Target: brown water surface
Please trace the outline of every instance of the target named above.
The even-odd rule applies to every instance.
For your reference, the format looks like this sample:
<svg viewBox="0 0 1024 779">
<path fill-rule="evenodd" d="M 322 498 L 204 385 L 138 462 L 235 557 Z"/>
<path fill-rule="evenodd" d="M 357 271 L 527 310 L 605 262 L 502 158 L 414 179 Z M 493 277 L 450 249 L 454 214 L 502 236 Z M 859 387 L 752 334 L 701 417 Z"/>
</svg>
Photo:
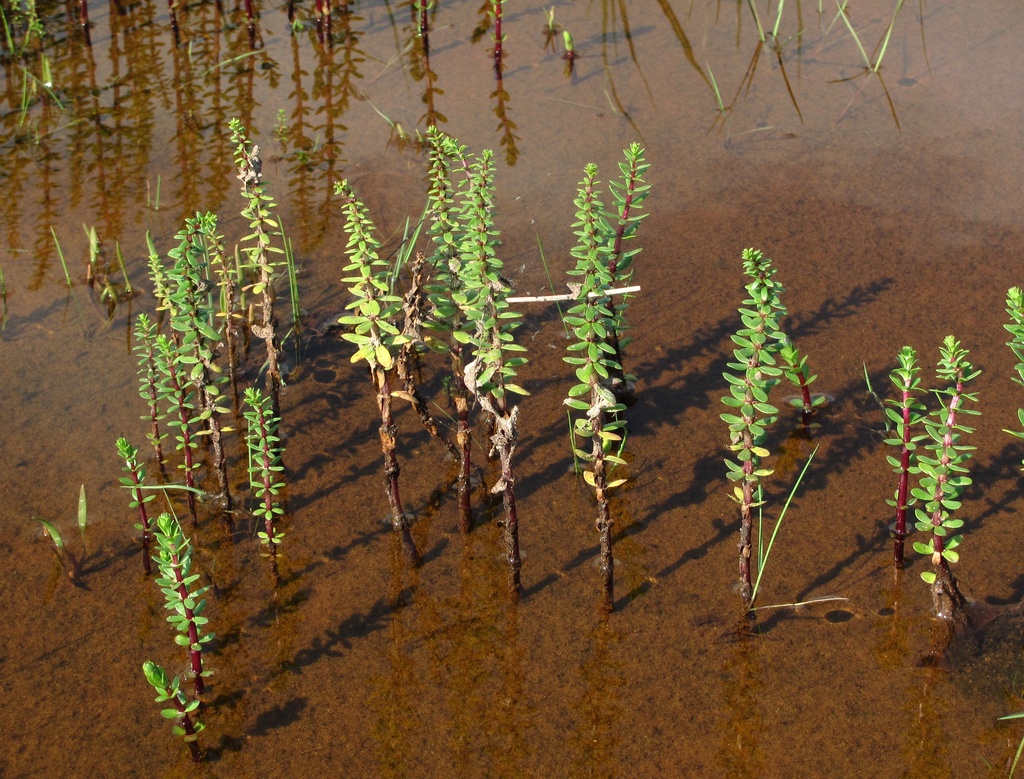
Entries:
<svg viewBox="0 0 1024 779">
<path fill-rule="evenodd" d="M 3 60 L 0 255 L 9 314 L 0 341 L 3 423 L 0 427 L 0 596 L 5 618 L 0 638 L 0 776 L 27 776 L 601 776 L 1002 776 L 1022 731 L 996 718 L 1021 708 L 1020 642 L 972 640 L 950 662 L 924 663 L 936 631 L 918 554 L 894 587 L 887 527 L 894 478 L 884 456 L 881 412 L 864 390 L 864 365 L 879 393 L 903 343 L 919 348 L 929 384 L 943 335 L 954 332 L 982 370 L 963 556 L 955 570 L 970 597 L 991 607 L 1021 600 L 1020 446 L 1005 434 L 1023 403 L 1002 326 L 1006 288 L 1022 283 L 1022 118 L 1018 46 L 1024 26 L 1017 2 L 908 1 L 897 16 L 879 75 L 868 74 L 856 43 L 829 3 L 786 2 L 776 49 L 761 46 L 747 2 L 559 2 L 554 21 L 571 30 L 581 55 L 572 72 L 545 40 L 542 3 L 508 3 L 503 81 L 496 85 L 488 32 L 475 42 L 479 3 L 440 0 L 432 17 L 428 69 L 406 5 L 366 0 L 335 9 L 331 42 L 319 43 L 311 7 L 297 8 L 294 33 L 283 6 L 262 5 L 252 50 L 242 9 L 203 3 L 179 7 L 177 47 L 165 3 L 92 3 L 90 48 L 68 6 L 40 2 L 52 87 L 47 92 L 40 49 Z M 525 595 L 517 607 L 505 599 L 499 510 L 476 496 L 477 528 L 461 537 L 442 452 L 404 408 L 399 416 L 403 488 L 426 564 L 409 571 L 387 526 L 372 388 L 337 334 L 317 333 L 344 309 L 342 216 L 331 185 L 347 176 L 367 202 L 390 251 L 423 209 L 425 158 L 414 139 L 431 119 L 471 148 L 497 150 L 497 219 L 507 274 L 522 294 L 548 291 L 539 240 L 557 287 L 570 264 L 572 199 L 585 162 L 597 162 L 606 181 L 631 140 L 646 147 L 652 192 L 641 232 L 627 369 L 638 376 L 639 403 L 629 410 L 628 478 L 614 500 L 617 611 L 601 615 L 591 494 L 573 475 L 562 400 L 570 384 L 557 311 L 532 304 L 519 335 L 529 348 L 517 465 Z M 196 769 L 160 714 L 139 666 L 147 659 L 184 671 L 156 586 L 144 577 L 113 441 L 122 434 L 141 444 L 146 431 L 128 336 L 137 313 L 154 309 L 148 293 L 108 310 L 84 283 L 85 225 L 95 226 L 109 258 L 119 243 L 133 285 L 146 289 L 146 231 L 165 253 L 186 215 L 215 210 L 231 242 L 244 233 L 227 120 L 238 116 L 265 150 L 264 176 L 297 254 L 307 330 L 301 360 L 282 397 L 288 483 L 282 584 L 275 597 L 248 518 L 229 536 L 203 506 L 196 551 L 209 593 L 211 683 L 203 715 L 206 764 Z M 848 600 L 761 611 L 753 636 L 738 636 L 741 608 L 735 588 L 738 517 L 725 476 L 721 394 L 742 292 L 739 252 L 753 245 L 775 258 L 790 314 L 785 324 L 834 402 L 806 438 L 785 415 L 772 442 L 777 473 L 768 488 L 771 517 L 814 445 L 821 445 L 777 540 L 758 601 L 765 606 L 832 596 Z M 82 483 L 89 498 L 88 550 L 80 586 L 68 584 L 32 517 L 54 521 L 76 553 L 75 503 Z M 850 20 L 869 58 L 887 32 L 894 2 L 850 0 Z M 438 359 L 423 361 L 427 389 L 443 404 Z M 230 439 L 238 487 L 245 482 L 244 445 Z M 69 297 L 50 228 L 58 235 L 74 283 Z M 263 357 L 254 351 L 246 377 L 254 379 Z M 768 29 L 776 10 L 757 4 Z"/>
</svg>

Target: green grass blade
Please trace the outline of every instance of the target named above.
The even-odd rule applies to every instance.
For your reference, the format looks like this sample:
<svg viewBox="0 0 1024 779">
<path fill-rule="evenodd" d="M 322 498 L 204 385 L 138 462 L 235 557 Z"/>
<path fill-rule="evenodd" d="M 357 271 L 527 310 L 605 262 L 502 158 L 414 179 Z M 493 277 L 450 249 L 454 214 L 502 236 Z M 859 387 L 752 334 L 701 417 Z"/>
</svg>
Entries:
<svg viewBox="0 0 1024 779">
<path fill-rule="evenodd" d="M 872 69 L 872 64 L 863 47 L 846 13 L 847 0 L 840 4 L 838 0 L 836 0 L 839 10 L 839 14 L 842 18 L 855 42 L 864 60 L 867 69 Z"/>
<path fill-rule="evenodd" d="M 85 533 L 87 525 L 87 506 L 85 486 L 81 485 L 78 504 L 78 526 L 81 533 Z"/>
<path fill-rule="evenodd" d="M 816 445 L 796 480 L 788 496 L 778 520 L 774 528 L 767 547 L 764 554 L 763 564 L 759 566 L 758 573 L 753 590 L 751 598 L 750 604 L 751 608 L 755 602 L 763 572 L 768 560 L 777 535 L 791 502 L 797 491 L 803 479 L 805 474 L 815 455 L 818 449 Z"/>
<path fill-rule="evenodd" d="M 557 295 L 546 259 L 541 240 L 539 234 L 535 234 L 542 262 L 547 278 L 552 295 Z M 564 314 L 558 301 L 555 301 L 559 316 L 566 334 L 566 339 L 571 337 L 569 328 L 564 320 Z"/>
<path fill-rule="evenodd" d="M 881 48 L 872 70 L 877 72 L 881 65 L 882 60 L 884 56 L 898 15 L 901 9 L 904 0 L 898 0 L 894 13 L 884 37 L 881 43 Z"/>
<path fill-rule="evenodd" d="M 36 520 L 43 526 L 45 534 L 49 537 L 59 552 L 63 553 L 65 549 L 64 543 L 59 532 L 54 525 L 47 521 L 36 518 Z"/>
<path fill-rule="evenodd" d="M 67 285 L 69 289 L 72 287 L 70 276 L 64 255 L 60 243 L 53 226 L 51 224 L 50 229 L 64 273 Z"/>
</svg>

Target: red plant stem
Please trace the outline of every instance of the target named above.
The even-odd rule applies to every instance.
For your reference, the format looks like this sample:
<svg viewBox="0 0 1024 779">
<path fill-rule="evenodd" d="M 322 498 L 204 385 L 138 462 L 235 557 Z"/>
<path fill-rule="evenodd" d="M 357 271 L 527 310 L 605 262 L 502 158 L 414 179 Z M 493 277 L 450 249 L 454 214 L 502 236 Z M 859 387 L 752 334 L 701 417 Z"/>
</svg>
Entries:
<svg viewBox="0 0 1024 779">
<path fill-rule="evenodd" d="M 503 54 L 502 47 L 502 8 L 503 0 L 493 0 L 494 25 L 495 29 L 494 64 L 496 72 L 500 77 L 502 66 L 502 58 Z"/>
<path fill-rule="evenodd" d="M 802 370 L 799 374 L 800 386 L 803 398 L 802 419 L 803 426 L 807 427 L 810 423 L 813 413 L 813 406 L 809 387 L 806 383 Z"/>
<path fill-rule="evenodd" d="M 157 374 L 157 370 L 152 343 L 147 343 L 146 347 L 148 391 L 150 403 L 150 414 L 152 430 L 151 434 L 158 461 L 162 469 L 164 459 L 158 418 L 159 414 L 158 396 L 155 381 Z"/>
<path fill-rule="evenodd" d="M 943 438 L 943 452 L 940 462 L 941 470 L 936 477 L 936 483 L 933 493 L 933 499 L 937 504 L 931 519 L 932 527 L 942 527 L 942 505 L 943 493 L 942 486 L 949 480 L 949 467 L 951 460 L 947 453 L 953 444 L 953 431 L 956 421 L 956 414 L 962 398 L 962 373 L 958 371 L 955 391 L 951 398 L 945 424 L 947 431 Z M 944 536 L 933 532 L 932 541 L 933 556 L 932 561 L 937 577 L 935 588 L 941 588 L 941 594 L 949 599 L 951 608 L 955 610 L 963 607 L 966 602 L 944 556 Z M 939 590 L 933 589 L 933 595 L 937 595 Z"/>
<path fill-rule="evenodd" d="M 419 10 L 419 33 L 423 43 L 422 46 L 424 57 L 429 57 L 429 23 L 428 12 L 429 0 L 418 0 Z M 425 69 L 429 71 L 429 64 Z"/>
<path fill-rule="evenodd" d="M 202 754 L 197 742 L 194 738 L 189 738 L 188 744 L 193 762 L 198 763 L 202 761 Z M 186 713 L 182 713 L 181 722 L 182 727 L 185 732 L 187 737 L 191 737 L 195 735 L 194 727 L 190 715 Z"/>
<path fill-rule="evenodd" d="M 631 207 L 633 190 L 636 183 L 636 167 L 631 167 L 628 180 L 624 191 L 625 199 L 619 217 L 613 249 L 608 264 L 609 273 L 612 279 L 616 280 L 617 268 L 622 252 L 622 245 Z"/>
<path fill-rule="evenodd" d="M 191 436 L 189 429 L 190 418 L 185 403 L 187 393 L 179 379 L 176 369 L 173 363 L 173 358 L 168 357 L 168 373 L 178 406 L 178 412 L 181 423 L 181 434 L 183 445 L 184 468 L 186 485 L 190 488 L 186 493 L 187 502 L 191 517 L 193 526 L 197 525 L 197 515 L 195 493 L 191 490 L 195 489 L 194 467 L 192 455 Z"/>
<path fill-rule="evenodd" d="M 910 398 L 911 394 L 909 384 L 905 382 L 902 393 L 903 429 L 903 443 L 900 464 L 900 477 L 897 491 L 894 539 L 894 564 L 897 569 L 902 569 L 904 562 L 905 540 L 908 534 L 906 528 L 907 496 L 909 485 L 909 473 L 911 453 L 909 446 L 911 435 L 911 419 Z"/>
<path fill-rule="evenodd" d="M 91 40 L 89 19 L 88 12 L 88 0 L 80 0 L 80 21 L 86 45 L 91 47 Z"/>
<path fill-rule="evenodd" d="M 753 593 L 750 561 L 752 553 L 752 508 L 754 501 L 754 482 L 746 478 L 752 474 L 754 470 L 753 458 L 743 462 L 743 472 L 745 477 L 743 482 L 741 510 L 741 520 L 739 552 L 740 593 L 746 605 L 750 605 Z M 744 448 L 749 451 L 754 445 L 748 432 L 744 432 L 743 437 Z"/>
<path fill-rule="evenodd" d="M 244 4 L 247 20 L 250 26 L 253 24 L 255 17 L 253 5 L 251 0 L 244 0 Z"/>
<path fill-rule="evenodd" d="M 175 0 L 167 0 L 175 47 L 176 49 L 180 43 L 180 33 L 176 15 Z"/>
<path fill-rule="evenodd" d="M 144 571 L 146 575 L 150 575 L 152 571 L 150 555 L 149 551 L 150 547 L 151 534 L 150 523 L 143 500 L 143 493 L 141 489 L 141 482 L 139 478 L 137 462 L 129 462 L 131 476 L 133 481 L 133 495 L 135 500 L 138 504 L 142 528 L 142 546 Z"/>
<path fill-rule="evenodd" d="M 170 689 L 165 689 L 163 694 L 167 695 L 179 712 L 181 726 L 185 733 L 193 762 L 201 762 L 202 755 L 195 737 L 195 727 L 190 715 L 186 711 L 186 706 L 179 699 L 176 695 L 170 694 Z"/>
<path fill-rule="evenodd" d="M 404 552 L 414 566 L 421 565 L 421 558 L 410 531 L 408 520 L 405 515 L 400 496 L 399 487 L 400 467 L 395 454 L 396 442 L 396 430 L 393 420 L 391 406 L 391 395 L 388 372 L 379 367 L 373 367 L 374 381 L 378 388 L 377 400 L 382 422 L 379 431 L 384 461 L 385 479 L 385 488 L 392 514 L 392 523 L 395 530 L 400 534 Z"/>
<path fill-rule="evenodd" d="M 194 688 L 197 696 L 204 694 L 203 670 L 201 650 L 197 648 L 199 644 L 198 628 L 195 623 L 193 609 L 185 605 L 190 598 L 182 576 L 178 552 L 176 548 L 170 555 L 171 566 L 173 570 L 176 589 L 183 605 L 184 615 L 188 623 L 188 632 L 190 664 L 194 677 Z"/>
</svg>

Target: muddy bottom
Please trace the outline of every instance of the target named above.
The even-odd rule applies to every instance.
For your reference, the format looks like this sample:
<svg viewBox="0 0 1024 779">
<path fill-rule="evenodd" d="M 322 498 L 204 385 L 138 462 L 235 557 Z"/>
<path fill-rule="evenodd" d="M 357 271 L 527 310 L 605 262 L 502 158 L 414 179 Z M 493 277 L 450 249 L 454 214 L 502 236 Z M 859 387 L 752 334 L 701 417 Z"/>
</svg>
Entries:
<svg viewBox="0 0 1024 779">
<path fill-rule="evenodd" d="M 430 13 L 429 61 L 409 7 L 363 2 L 335 10 L 329 35 L 312 8 L 262 7 L 252 49 L 243 12 L 201 3 L 178 9 L 178 46 L 165 5 L 90 7 L 91 48 L 61 8 L 43 9 L 52 96 L 45 91 L 40 53 L 4 57 L 0 214 L 7 326 L 1 331 L 0 574 L 0 689 L 9 722 L 0 735 L 2 776 L 291 776 L 582 777 L 1003 776 L 1023 731 L 997 718 L 1021 709 L 1020 444 L 1007 435 L 1023 402 L 1003 324 L 1006 288 L 1022 283 L 1020 94 L 1015 55 L 1023 21 L 1009 0 L 969 9 L 952 2 L 903 4 L 876 74 L 834 10 L 786 3 L 777 42 L 761 45 L 748 4 L 563 5 L 554 18 L 581 53 L 569 73 L 539 4 L 505 7 L 502 82 L 496 82 L 491 35 L 474 3 L 443 2 Z M 562 291 L 570 267 L 576 183 L 591 160 L 606 183 L 632 140 L 645 146 L 652 190 L 638 235 L 626 370 L 637 377 L 620 487 L 614 496 L 615 613 L 602 614 L 594 493 L 574 472 L 563 400 L 573 383 L 559 311 L 549 304 L 525 304 L 517 340 L 528 348 L 516 462 L 524 593 L 517 604 L 507 598 L 501 503 L 487 491 L 499 477 L 476 418 L 474 530 L 460 534 L 452 462 L 404 404 L 396 404 L 402 488 L 424 565 L 411 569 L 388 522 L 373 387 L 333 324 L 346 308 L 343 220 L 332 183 L 347 177 L 368 205 L 388 256 L 423 212 L 427 160 L 415 140 L 431 120 L 474 150 L 497 149 L 495 217 L 506 275 L 523 296 Z M 130 333 L 140 311 L 155 314 L 147 273 L 147 232 L 165 257 L 186 215 L 216 210 L 229 247 L 247 232 L 226 121 L 239 116 L 265 151 L 263 176 L 297 256 L 304 334 L 288 339 L 290 373 L 281 397 L 286 465 L 279 586 L 259 552 L 244 442 L 233 432 L 226 441 L 239 510 L 230 529 L 201 501 L 194 556 L 208 597 L 210 688 L 203 700 L 202 765 L 194 767 L 140 671 L 145 660 L 186 671 L 157 586 L 145 577 L 114 441 L 124 434 L 149 455 Z M 920 554 L 894 584 L 887 498 L 895 491 L 881 409 L 866 389 L 893 398 L 888 376 L 904 343 L 918 348 L 928 388 L 945 334 L 955 333 L 980 369 L 978 408 L 957 575 L 979 616 L 939 663 L 925 663 L 936 633 Z M 808 429 L 787 405 L 771 435 L 765 516 L 771 527 L 805 461 L 819 447 L 775 541 L 750 624 L 736 590 L 739 516 L 726 475 L 725 379 L 743 294 L 740 251 L 754 245 L 774 258 L 789 314 L 783 322 L 829 400 Z M 80 224 L 96 226 L 117 289 L 126 292 L 117 253 L 135 290 L 113 305 L 84 280 L 89 246 Z M 879 50 L 894 9 L 881 1 L 850 3 L 850 22 L 867 55 Z M 452 416 L 440 355 L 422 355 L 422 386 L 446 433 Z M 77 583 L 70 582 L 33 517 L 53 521 L 82 565 Z M 264 353 L 255 344 L 242 371 L 243 384 L 260 383 Z M 88 495 L 88 530 L 77 532 L 80 485 Z M 281 321 L 292 322 L 283 280 L 277 295 Z M 774 11 L 759 6 L 762 27 L 774 27 Z M 69 289 L 53 237 L 69 265 Z"/>
</svg>

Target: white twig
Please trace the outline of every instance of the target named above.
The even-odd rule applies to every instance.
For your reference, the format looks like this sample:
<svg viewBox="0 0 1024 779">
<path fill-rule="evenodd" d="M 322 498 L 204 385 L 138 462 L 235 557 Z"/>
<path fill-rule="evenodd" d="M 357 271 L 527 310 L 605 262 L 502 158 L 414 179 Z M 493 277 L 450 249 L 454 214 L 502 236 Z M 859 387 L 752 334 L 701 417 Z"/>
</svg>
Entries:
<svg viewBox="0 0 1024 779">
<path fill-rule="evenodd" d="M 508 297 L 506 302 L 513 303 L 549 302 L 577 300 L 577 295 L 570 293 L 558 295 L 550 295 L 526 297 Z M 631 286 L 627 287 L 604 290 L 599 293 L 595 292 L 589 293 L 588 297 L 593 298 L 630 294 L 641 290 L 641 286 Z"/>
</svg>

